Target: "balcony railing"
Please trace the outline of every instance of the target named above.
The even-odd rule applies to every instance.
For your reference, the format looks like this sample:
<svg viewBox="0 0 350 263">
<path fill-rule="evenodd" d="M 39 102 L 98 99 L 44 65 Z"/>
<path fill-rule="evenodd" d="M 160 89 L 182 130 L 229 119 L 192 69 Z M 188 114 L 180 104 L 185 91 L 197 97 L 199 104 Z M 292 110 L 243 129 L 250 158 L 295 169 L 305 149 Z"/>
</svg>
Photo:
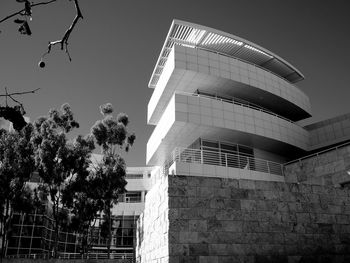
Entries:
<svg viewBox="0 0 350 263">
<path fill-rule="evenodd" d="M 181 91 L 176 91 L 176 94 L 180 94 L 190 96 L 198 97 L 203 98 L 216 100 L 233 104 L 252 109 L 277 117 L 293 124 L 298 125 L 298 124 L 291 120 L 287 118 L 277 114 L 265 108 L 239 98 L 234 97 L 230 98 L 225 98 L 218 96 L 211 95 L 202 93 L 192 93 Z"/>
<path fill-rule="evenodd" d="M 286 163 L 284 163 L 285 166 L 290 164 L 298 162 L 301 163 L 303 163 L 301 162 L 307 159 L 314 158 L 318 158 L 324 154 L 331 151 L 338 151 L 338 149 L 345 147 L 350 146 L 350 142 L 348 141 L 346 142 L 341 144 L 333 147 L 328 148 L 312 154 L 304 156 L 300 158 L 293 160 L 289 161 Z"/>
<path fill-rule="evenodd" d="M 282 164 L 257 158 L 235 154 L 195 149 L 184 148 L 176 147 L 167 162 L 167 167 L 170 167 L 174 162 L 193 163 L 221 166 L 249 170 L 267 173 L 275 175 L 283 176 L 283 166 Z"/>
<path fill-rule="evenodd" d="M 68 253 L 58 252 L 58 258 L 61 259 L 71 260 L 78 259 L 95 260 L 104 259 L 108 259 L 108 255 L 107 252 L 90 252 L 86 255 L 80 254 L 82 253 Z M 109 259 L 114 259 L 113 263 L 134 263 L 135 261 L 133 253 L 116 253 L 112 251 L 111 251 Z M 44 259 L 46 260 L 52 258 L 52 252 L 46 250 L 45 253 L 37 254 L 19 254 L 6 256 L 6 258 L 11 259 L 21 258 L 28 259 Z"/>
</svg>

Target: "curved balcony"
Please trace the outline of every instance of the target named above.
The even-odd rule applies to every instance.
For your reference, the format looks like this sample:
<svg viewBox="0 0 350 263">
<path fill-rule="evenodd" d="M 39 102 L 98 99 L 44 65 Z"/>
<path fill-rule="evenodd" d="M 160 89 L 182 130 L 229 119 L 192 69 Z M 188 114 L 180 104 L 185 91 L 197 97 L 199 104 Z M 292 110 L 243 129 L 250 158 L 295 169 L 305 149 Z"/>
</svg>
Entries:
<svg viewBox="0 0 350 263">
<path fill-rule="evenodd" d="M 232 58 L 202 50 L 180 46 L 174 46 L 169 55 L 148 105 L 148 124 L 157 124 L 165 108 L 174 92 L 181 91 L 192 93 L 199 90 L 210 93 L 216 93 L 244 99 L 294 121 L 297 121 L 311 116 L 311 107 L 308 97 L 298 88 L 292 84 L 268 71 L 245 62 Z"/>
<path fill-rule="evenodd" d="M 284 156 L 288 159 L 307 150 L 309 141 L 309 133 L 302 127 L 285 118 L 261 108 L 235 101 L 229 101 L 201 96 L 197 94 L 193 95 L 175 94 L 170 101 L 161 118 L 158 124 L 155 128 L 147 144 L 147 165 L 162 165 L 169 154 L 175 147 L 187 147 L 198 138 L 231 142 L 249 146 Z"/>
<path fill-rule="evenodd" d="M 241 99 L 233 97 L 232 98 L 216 96 L 215 95 L 198 93 L 177 92 L 176 92 L 176 94 L 204 98 L 213 99 L 219 101 L 231 103 L 237 105 L 248 108 L 260 111 L 268 114 L 285 120 L 292 123 L 296 123 L 291 120 L 275 113 L 265 108 L 260 106 Z"/>
<path fill-rule="evenodd" d="M 283 176 L 283 164 L 262 159 L 237 154 L 218 152 L 205 150 L 195 149 L 176 147 L 173 151 L 169 157 L 166 162 L 166 166 L 169 167 L 175 162 L 202 164 L 220 166 L 241 169 L 260 172 L 266 173 L 274 175 Z"/>
</svg>

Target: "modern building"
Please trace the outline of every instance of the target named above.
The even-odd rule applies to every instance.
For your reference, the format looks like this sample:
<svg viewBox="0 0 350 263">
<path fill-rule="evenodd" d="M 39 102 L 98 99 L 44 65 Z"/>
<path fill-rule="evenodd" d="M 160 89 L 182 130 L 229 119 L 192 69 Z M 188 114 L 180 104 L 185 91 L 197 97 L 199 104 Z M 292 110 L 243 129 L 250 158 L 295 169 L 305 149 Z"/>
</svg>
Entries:
<svg viewBox="0 0 350 263">
<path fill-rule="evenodd" d="M 181 21 L 174 20 L 167 36 L 149 83 L 149 87 L 155 89 L 148 105 L 148 123 L 156 126 L 147 144 L 147 164 L 163 166 L 166 161 L 172 173 L 191 174 L 196 171 L 202 174 L 203 168 L 211 174 L 215 173 L 212 164 L 224 167 L 218 171 L 245 178 L 249 176 L 283 180 L 281 164 L 307 152 L 309 147 L 309 131 L 296 122 L 311 116 L 311 107 L 308 96 L 295 85 L 304 78 L 303 74 L 295 67 L 277 55 L 262 47 L 236 36 L 206 27 Z M 186 164 L 174 161 L 178 158 L 187 159 Z"/>
<path fill-rule="evenodd" d="M 112 231 L 111 254 L 113 258 L 133 259 L 135 254 L 134 250 L 136 241 L 136 222 L 144 207 L 144 198 L 151 185 L 151 175 L 152 167 L 128 167 L 126 173 L 126 179 L 128 183 L 126 187 L 127 192 L 121 196 L 118 204 L 114 206 L 112 213 L 113 217 Z M 53 219 L 43 211 L 37 211 L 31 214 L 14 213 L 11 224 L 11 237 L 5 249 L 5 255 L 8 257 L 30 257 L 34 258 L 45 257 L 49 257 L 54 240 L 54 228 Z M 80 248 L 81 243 L 80 236 L 65 229 L 61 229 L 59 235 L 59 254 L 61 258 L 72 259 L 81 257 Z M 92 247 L 89 254 L 90 258 L 102 259 L 107 257 L 107 240 L 101 236 L 101 229 L 102 219 L 97 219 L 93 229 L 93 235 L 88 239 L 92 240 Z M 34 174 L 30 184 L 37 184 L 40 178 Z M 92 160 L 100 159 L 100 155 L 93 155 Z"/>
<path fill-rule="evenodd" d="M 308 96 L 295 84 L 304 79 L 303 74 L 295 67 L 274 53 L 254 43 L 224 32 L 184 21 L 174 20 L 168 33 L 148 86 L 154 90 L 148 105 L 148 124 L 156 126 L 147 144 L 147 165 L 165 166 L 170 168 L 170 173 L 191 174 L 206 171 L 210 173 L 231 173 L 236 177 L 247 177 L 277 180 L 283 180 L 282 168 L 281 164 L 323 147 L 327 147 L 350 139 L 348 115 L 304 127 L 297 122 L 311 116 L 311 106 Z M 320 135 L 321 131 L 333 134 L 329 139 Z M 212 165 L 226 167 L 214 171 Z M 332 126 L 329 122 L 338 123 Z"/>
<path fill-rule="evenodd" d="M 350 233 L 350 228 L 347 229 L 349 216 L 343 214 L 341 205 L 350 206 L 348 198 L 341 198 L 342 204 L 335 196 L 350 196 L 346 189 L 334 190 L 335 185 L 339 186 L 350 180 L 350 155 L 347 151 L 350 138 L 350 114 L 304 127 L 298 121 L 311 117 L 311 105 L 308 97 L 296 84 L 305 77 L 297 68 L 278 55 L 254 43 L 234 35 L 211 28 L 179 20 L 173 20 L 148 85 L 153 91 L 148 106 L 148 124 L 156 126 L 147 144 L 147 165 L 159 166 L 159 174 L 146 198 L 145 210 L 139 220 L 137 256 L 139 262 L 216 262 L 294 262 L 291 257 L 301 258 L 318 254 L 350 255 L 349 244 L 341 251 L 340 233 Z M 311 156 L 305 157 L 322 150 L 328 151 Z M 292 161 L 302 157 L 307 158 L 296 162 Z"/>
</svg>

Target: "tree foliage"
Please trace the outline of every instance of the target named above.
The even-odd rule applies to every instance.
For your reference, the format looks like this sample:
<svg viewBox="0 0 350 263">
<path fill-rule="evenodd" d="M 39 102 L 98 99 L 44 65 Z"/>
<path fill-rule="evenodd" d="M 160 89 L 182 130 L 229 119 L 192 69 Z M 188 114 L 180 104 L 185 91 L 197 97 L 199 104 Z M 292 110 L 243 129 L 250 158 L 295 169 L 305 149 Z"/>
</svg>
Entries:
<svg viewBox="0 0 350 263">
<path fill-rule="evenodd" d="M 69 105 L 63 104 L 60 111 L 54 109 L 50 110 L 47 116 L 38 118 L 34 125 L 34 131 L 31 140 L 34 150 L 36 168 L 41 179 L 40 187 L 41 191 L 48 194 L 48 198 L 52 203 L 52 214 L 55 222 L 54 226 L 55 230 L 53 251 L 55 256 L 57 256 L 59 227 L 60 223 L 60 216 L 64 203 L 62 203 L 62 193 L 67 185 L 66 182 L 73 174 L 80 172 L 81 165 L 80 162 L 84 162 L 84 156 L 79 155 L 81 152 L 77 149 L 80 145 L 70 143 L 67 138 L 68 133 L 75 128 L 79 127 L 78 123 L 74 118 L 73 114 Z"/>
<path fill-rule="evenodd" d="M 8 222 L 9 212 L 15 210 L 27 212 L 26 208 L 30 208 L 41 201 L 48 202 L 52 208 L 48 213 L 52 214 L 54 221 L 54 243 L 52 249 L 56 258 L 58 254 L 59 228 L 72 230 L 82 235 L 83 254 L 87 252 L 89 248 L 88 236 L 94 221 L 99 215 L 104 217 L 109 226 L 108 237 L 108 252 L 110 247 L 111 237 L 111 228 L 112 206 L 118 202 L 118 198 L 125 192 L 126 180 L 126 164 L 120 153 L 128 150 L 135 140 L 135 135 L 128 133 L 127 127 L 129 122 L 128 116 L 123 113 L 114 118 L 112 104 L 101 105 L 102 120 L 97 121 L 91 129 L 91 134 L 84 137 L 79 135 L 72 141 L 68 140 L 68 134 L 74 129 L 80 127 L 68 104 L 64 104 L 59 111 L 55 109 L 50 110 L 47 116 L 38 118 L 33 124 L 28 124 L 21 131 L 15 132 L 0 131 L 0 208 L 6 210 L 1 220 Z M 37 189 L 31 190 L 26 185 L 33 171 L 37 172 L 41 180 Z M 91 163 L 91 154 L 95 147 L 95 143 L 102 148 L 102 161 Z"/>
<path fill-rule="evenodd" d="M 21 102 L 14 98 L 15 96 L 27 94 L 31 93 L 35 93 L 38 89 L 30 90 L 31 91 L 18 92 L 14 92 L 8 93 L 7 87 L 5 87 L 5 94 L 0 94 L 0 97 L 5 97 L 5 105 L 4 107 L 0 105 L 0 117 L 1 117 L 11 122 L 15 130 L 18 131 L 22 130 L 24 126 L 28 125 L 27 124 L 24 118 L 25 112 L 23 105 Z M 8 105 L 8 100 L 12 100 L 16 105 L 12 107 Z"/>
<path fill-rule="evenodd" d="M 13 128 L 18 131 L 19 131 L 27 124 L 23 116 L 23 112 L 21 111 L 20 107 L 16 106 L 12 107 L 7 107 L 9 106 L 1 107 L 0 105 L 0 116 L 9 121 L 13 124 Z"/>
<path fill-rule="evenodd" d="M 91 133 L 100 147 L 103 155 L 101 162 L 97 163 L 94 169 L 95 177 L 97 188 L 101 195 L 101 201 L 103 205 L 104 218 L 108 223 L 109 228 L 107 245 L 108 251 L 108 257 L 110 252 L 111 235 L 112 206 L 118 202 L 118 198 L 126 191 L 125 187 L 127 183 L 125 179 L 126 171 L 126 165 L 124 160 L 121 155 L 121 151 L 128 151 L 130 146 L 132 146 L 136 137 L 133 133 L 130 134 L 127 129 L 129 121 L 128 116 L 124 113 L 118 114 L 116 118 L 112 117 L 113 109 L 112 104 L 108 103 L 100 106 L 100 109 L 103 119 L 96 122 L 94 126 L 91 129 Z"/>
<path fill-rule="evenodd" d="M 98 213 L 101 209 L 102 205 L 95 190 L 95 184 L 94 177 L 90 169 L 91 161 L 91 152 L 95 147 L 94 142 L 91 136 L 84 137 L 78 135 L 73 144 L 74 154 L 77 156 L 76 160 L 75 173 L 71 175 L 64 190 L 62 192 L 62 202 L 69 211 L 71 217 L 70 222 L 70 229 L 82 235 L 82 250 L 83 254 L 86 254 L 88 250 L 88 241 L 87 239 L 92 222 L 96 218 Z"/>
<path fill-rule="evenodd" d="M 32 145 L 30 143 L 33 126 L 29 124 L 23 128 L 20 132 L 10 132 L 3 130 L 0 131 L 0 205 L 1 215 L 0 219 L 2 227 L 1 232 L 3 246 L 5 245 L 9 230 L 9 223 L 12 217 L 12 213 L 15 208 L 18 211 L 28 212 L 32 209 L 34 204 L 33 201 L 34 200 L 33 193 L 30 188 L 26 187 L 26 184 L 35 168 L 34 158 Z"/>
</svg>

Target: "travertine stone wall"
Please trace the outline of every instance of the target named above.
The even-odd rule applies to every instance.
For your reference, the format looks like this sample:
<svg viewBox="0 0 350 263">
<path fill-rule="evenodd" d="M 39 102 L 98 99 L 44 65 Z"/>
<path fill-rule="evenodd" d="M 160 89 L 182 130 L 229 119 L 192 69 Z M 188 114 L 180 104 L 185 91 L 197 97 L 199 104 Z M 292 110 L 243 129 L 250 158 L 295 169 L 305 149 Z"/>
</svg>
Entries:
<svg viewBox="0 0 350 263">
<path fill-rule="evenodd" d="M 3 258 L 1 263 L 68 263 L 66 262 L 73 263 L 127 263 L 131 261 L 127 261 L 124 259 L 74 259 L 52 259 L 54 258 L 49 259 L 35 258 L 36 259 L 30 258 Z"/>
<path fill-rule="evenodd" d="M 350 182 L 350 145 L 342 147 L 328 151 L 300 161 L 285 166 L 285 178 L 287 182 L 311 184 L 324 185 L 333 185 L 337 186 L 345 182 Z"/>
<path fill-rule="evenodd" d="M 169 249 L 168 234 L 169 226 L 168 205 L 169 201 L 168 194 L 168 182 L 167 177 L 159 177 L 158 181 L 146 195 L 144 212 L 140 216 L 138 221 L 137 232 L 136 257 L 139 263 L 163 263 L 168 262 Z"/>
<path fill-rule="evenodd" d="M 182 176 L 169 176 L 163 178 L 156 191 L 151 190 L 152 199 L 146 200 L 146 209 L 143 219 L 143 239 L 138 248 L 139 262 L 201 263 L 248 262 L 350 262 L 350 229 L 350 192 L 345 189 L 316 185 L 217 178 Z M 161 208 L 164 202 L 168 202 L 168 209 Z M 158 252 L 167 250 L 163 247 L 168 246 L 168 254 Z"/>
<path fill-rule="evenodd" d="M 169 185 L 168 191 L 169 199 L 169 262 L 175 263 L 190 262 L 204 263 L 235 262 L 309 262 L 313 260 L 328 262 L 336 260 L 343 262 L 350 259 L 350 207 L 350 196 L 347 190 L 315 185 L 231 179 L 182 176 L 168 177 Z"/>
</svg>

